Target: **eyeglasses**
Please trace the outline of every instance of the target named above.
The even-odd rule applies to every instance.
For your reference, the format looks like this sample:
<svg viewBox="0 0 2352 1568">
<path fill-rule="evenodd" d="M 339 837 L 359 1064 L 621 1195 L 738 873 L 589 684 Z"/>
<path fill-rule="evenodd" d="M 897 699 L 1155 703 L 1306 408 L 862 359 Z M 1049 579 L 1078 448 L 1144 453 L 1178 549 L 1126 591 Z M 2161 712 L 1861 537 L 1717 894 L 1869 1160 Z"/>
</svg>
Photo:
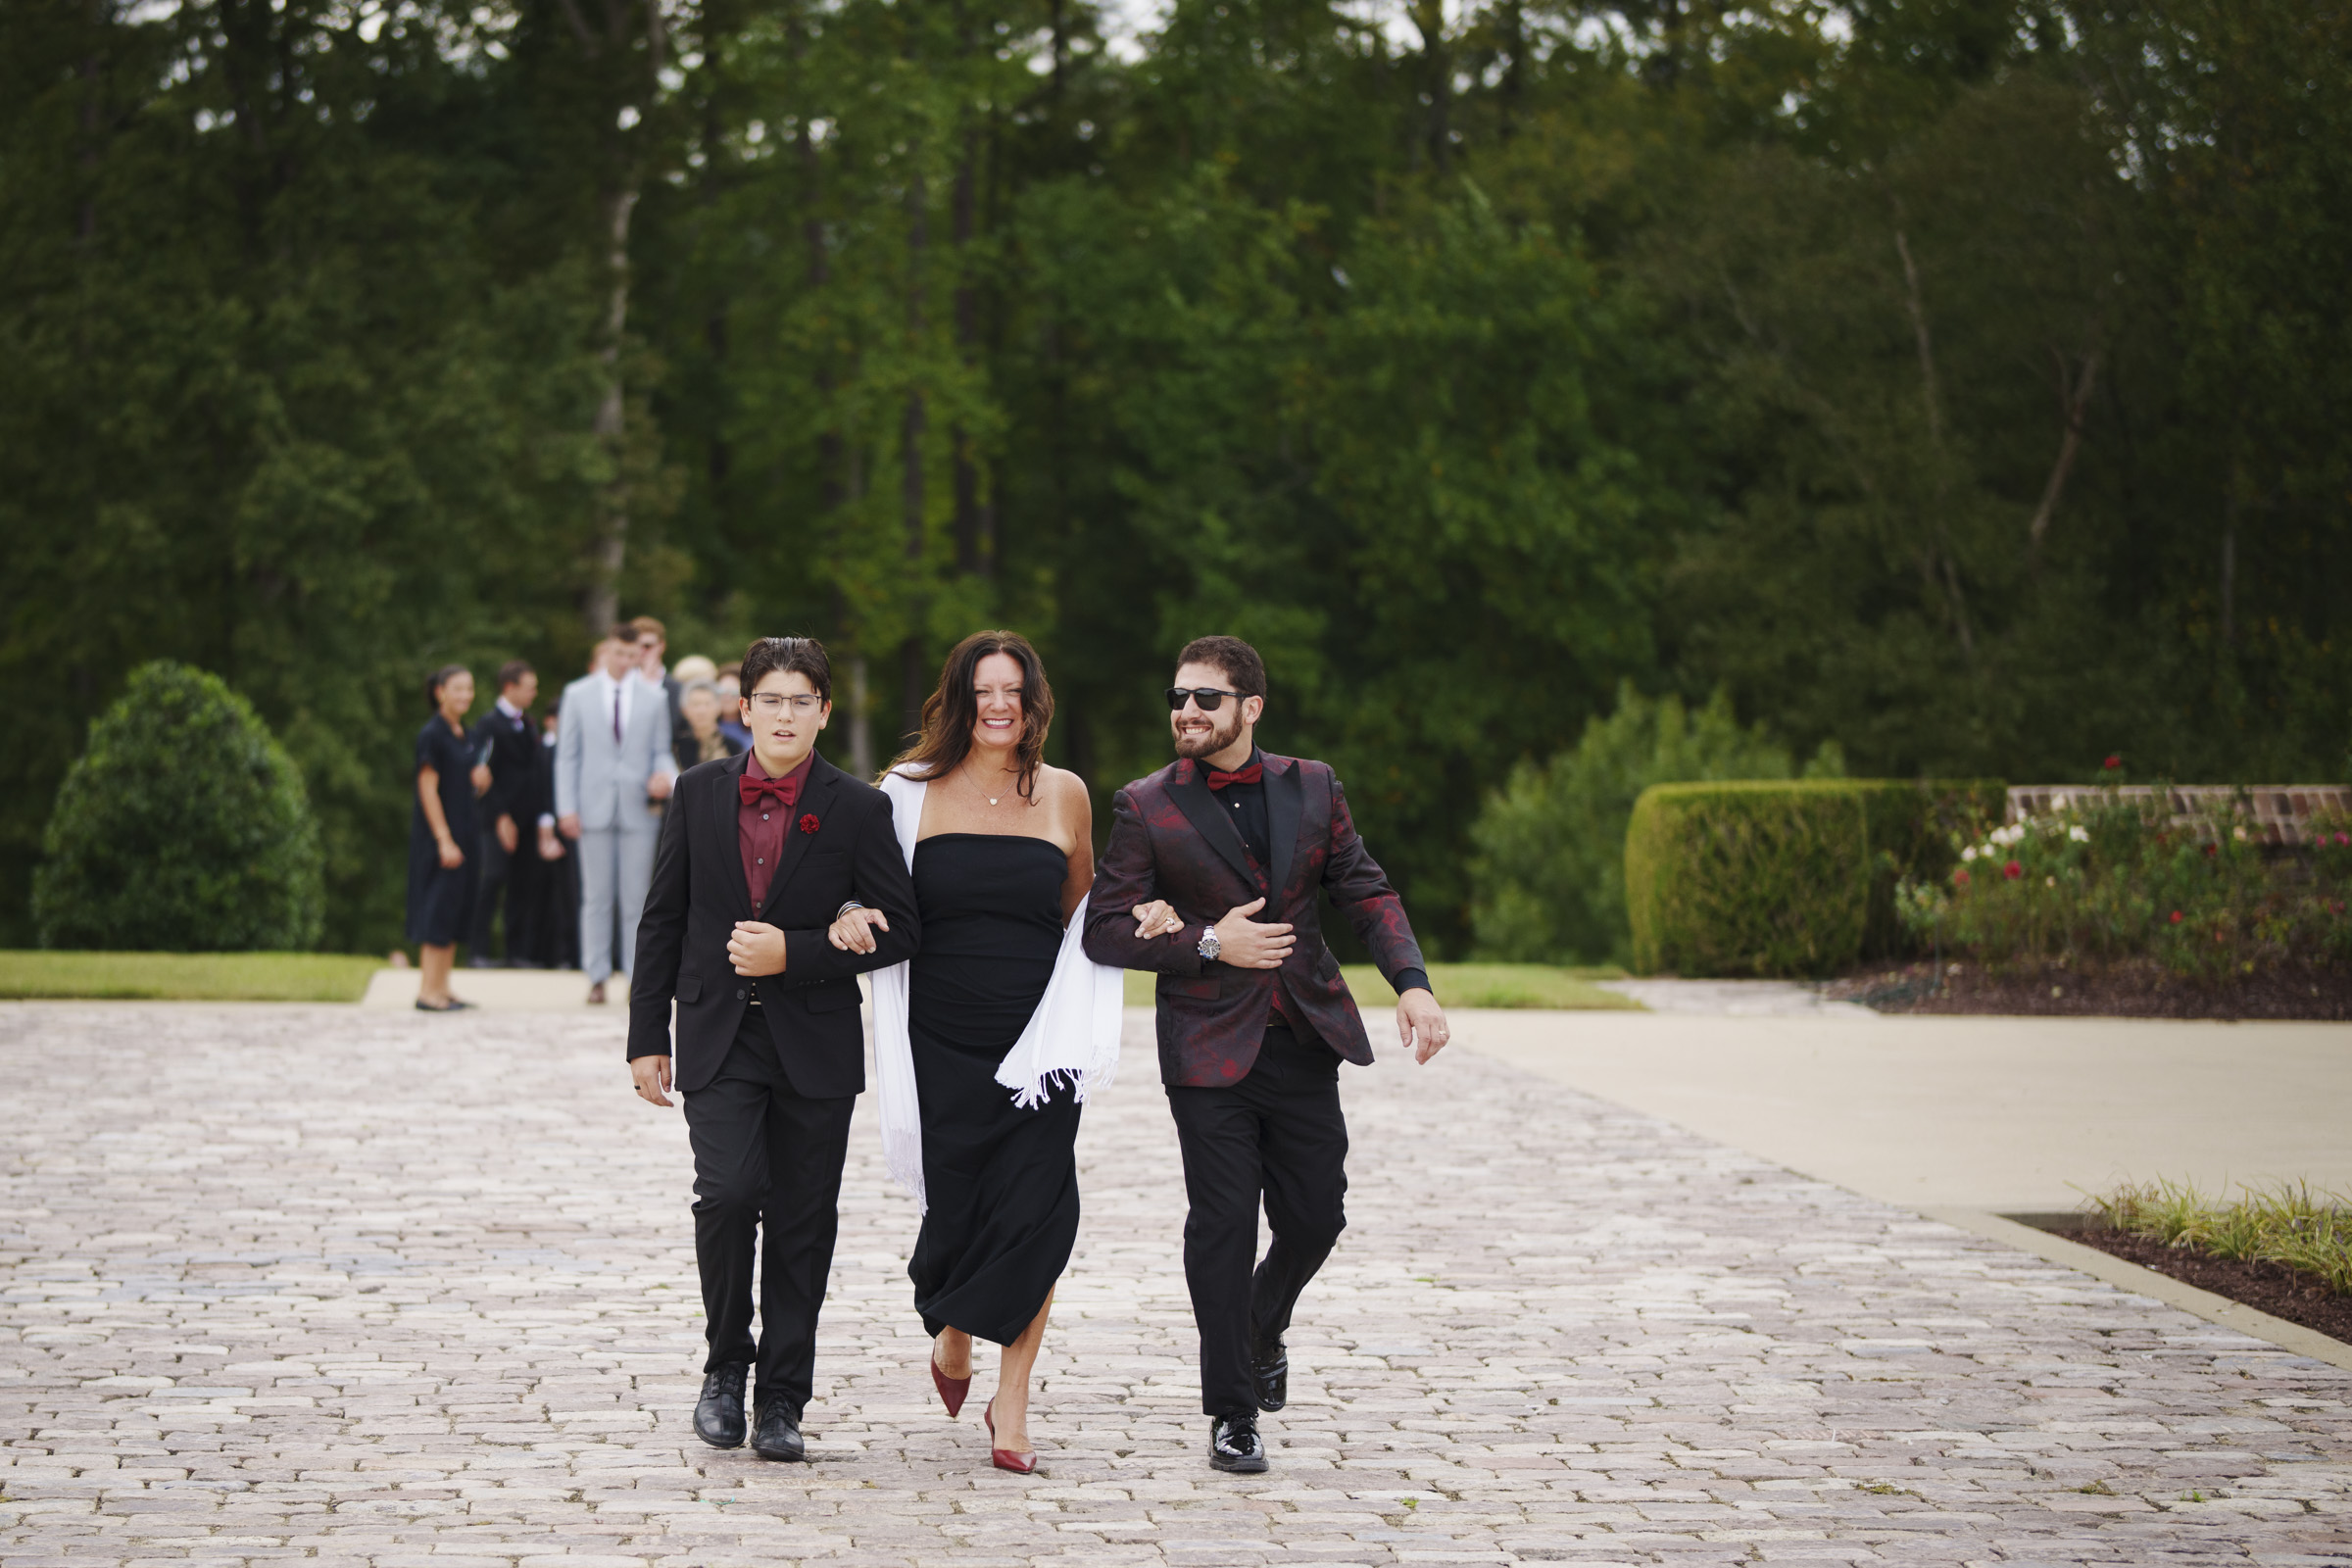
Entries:
<svg viewBox="0 0 2352 1568">
<path fill-rule="evenodd" d="M 1244 694 L 1209 688 L 1189 689 L 1172 687 L 1165 690 L 1170 711 L 1181 711 L 1186 705 L 1188 698 L 1197 701 L 1200 710 L 1205 712 L 1216 712 L 1227 697 L 1242 698 Z"/>
<path fill-rule="evenodd" d="M 764 717 L 773 717 L 780 713 L 786 704 L 790 704 L 796 716 L 808 714 L 824 699 L 814 695 L 788 695 L 773 693 L 760 693 L 747 700 Z"/>
</svg>

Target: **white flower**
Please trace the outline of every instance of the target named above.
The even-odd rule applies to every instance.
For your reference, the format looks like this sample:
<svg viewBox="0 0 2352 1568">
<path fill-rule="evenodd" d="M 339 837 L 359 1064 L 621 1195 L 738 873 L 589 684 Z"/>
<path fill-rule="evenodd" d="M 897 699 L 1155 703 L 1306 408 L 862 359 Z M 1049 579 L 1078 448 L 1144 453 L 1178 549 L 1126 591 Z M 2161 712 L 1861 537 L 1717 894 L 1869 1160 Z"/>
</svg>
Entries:
<svg viewBox="0 0 2352 1568">
<path fill-rule="evenodd" d="M 2233 827 L 2233 837 L 2239 841 L 2244 841 L 2247 837 L 2246 829 L 2241 825 Z"/>
<path fill-rule="evenodd" d="M 1978 858 L 1980 853 L 1979 849 L 1973 845 L 1962 849 L 1961 858 L 1964 861 L 1972 861 Z"/>
<path fill-rule="evenodd" d="M 2045 877 L 2045 886 L 2051 888 L 2055 887 L 2055 875 L 2049 875 Z"/>
<path fill-rule="evenodd" d="M 2077 825 L 2070 828 L 2068 836 L 2073 842 L 2088 844 L 2090 837 L 2085 828 Z"/>
</svg>

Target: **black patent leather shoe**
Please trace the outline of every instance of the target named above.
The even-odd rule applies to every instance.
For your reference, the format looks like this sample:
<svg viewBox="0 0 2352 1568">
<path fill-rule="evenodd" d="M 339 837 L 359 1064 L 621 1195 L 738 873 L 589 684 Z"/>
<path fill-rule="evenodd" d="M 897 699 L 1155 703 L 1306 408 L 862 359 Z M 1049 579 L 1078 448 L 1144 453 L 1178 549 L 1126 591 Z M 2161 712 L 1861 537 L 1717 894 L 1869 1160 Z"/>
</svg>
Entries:
<svg viewBox="0 0 2352 1568">
<path fill-rule="evenodd" d="M 1256 1429 L 1254 1412 L 1214 1418 L 1208 1455 L 1213 1469 L 1230 1473 L 1249 1474 L 1264 1473 L 1269 1467 L 1263 1443 Z"/>
<path fill-rule="evenodd" d="M 760 1411 L 751 1446 L 760 1458 L 774 1461 L 799 1462 L 806 1460 L 806 1446 L 799 1425 L 798 1412 L 779 1400 Z"/>
<path fill-rule="evenodd" d="M 744 1443 L 747 1433 L 744 1403 L 747 1366 L 741 1363 L 721 1367 L 707 1375 L 695 1412 L 694 1425 L 697 1436 L 707 1444 L 719 1448 L 735 1448 Z"/>
<path fill-rule="evenodd" d="M 1272 1346 L 1256 1349 L 1251 1356 L 1251 1369 L 1258 1410 L 1265 1412 L 1279 1412 L 1287 1405 L 1287 1380 L 1289 1367 L 1286 1348 L 1278 1340 Z"/>
</svg>

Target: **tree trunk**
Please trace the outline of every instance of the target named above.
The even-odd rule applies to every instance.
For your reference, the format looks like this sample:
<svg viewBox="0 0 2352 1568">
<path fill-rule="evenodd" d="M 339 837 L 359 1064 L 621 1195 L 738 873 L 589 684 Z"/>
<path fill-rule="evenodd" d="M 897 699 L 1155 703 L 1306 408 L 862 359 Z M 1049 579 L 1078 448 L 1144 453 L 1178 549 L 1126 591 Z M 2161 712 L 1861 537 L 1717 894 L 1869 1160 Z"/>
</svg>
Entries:
<svg viewBox="0 0 2352 1568">
<path fill-rule="evenodd" d="M 1450 160 L 1451 65 L 1446 37 L 1443 0 L 1413 0 L 1410 16 L 1422 39 L 1423 90 L 1426 101 L 1422 146 L 1426 148 L 1432 168 L 1441 175 L 1448 172 Z M 1413 162 L 1419 167 L 1419 148 Z"/>
<path fill-rule="evenodd" d="M 1943 419 L 1932 337 L 1919 276 L 1904 231 L 1898 225 L 1893 236 L 1906 286 L 1906 308 L 1913 329 L 1921 368 L 1923 398 L 1936 472 L 1932 523 L 1947 606 L 1964 657 L 1973 664 L 1975 649 L 1967 606 L 1945 521 L 1950 479 L 1945 449 Z"/>
<path fill-rule="evenodd" d="M 589 637 L 600 638 L 618 618 L 618 585 L 625 559 L 629 515 L 625 457 L 625 405 L 620 352 L 627 319 L 629 281 L 627 245 L 631 216 L 638 196 L 633 180 L 610 192 L 604 201 L 610 289 L 603 343 L 599 356 L 605 370 L 605 387 L 591 429 L 612 467 L 597 501 L 597 542 L 592 581 L 583 605 Z"/>
<path fill-rule="evenodd" d="M 2060 449 L 2039 504 L 2029 524 L 2029 560 L 2037 568 L 2046 532 L 2082 446 L 2087 406 L 2100 366 L 2101 352 L 2095 349 L 2083 354 L 2079 377 L 2071 371 L 2066 357 L 2055 350 L 2063 430 Z"/>
<path fill-rule="evenodd" d="M 869 679 L 867 660 L 862 652 L 854 652 L 849 660 L 849 745 L 853 774 L 861 780 L 873 780 L 877 767 L 868 716 L 869 699 Z"/>
<path fill-rule="evenodd" d="M 964 428 L 958 423 L 951 427 L 956 557 L 959 571 L 986 578 L 994 574 L 994 508 L 982 497 L 983 478 Z M 976 357 L 979 334 L 979 302 L 967 269 L 968 248 L 975 231 L 977 135 L 967 128 L 952 196 L 952 234 L 956 281 L 954 306 L 956 341 L 959 358 L 968 368 Z"/>
<path fill-rule="evenodd" d="M 925 552 L 925 476 L 923 444 L 927 429 L 927 404 L 919 378 L 907 390 L 902 417 L 901 440 L 901 505 L 908 576 L 907 630 L 901 649 L 902 735 L 911 736 L 919 732 L 921 709 L 926 692 L 923 624 L 927 602 L 922 580 Z M 925 270 L 928 264 L 928 184 L 918 172 L 909 181 L 906 197 L 908 223 L 907 256 L 906 336 L 909 352 L 919 356 L 927 321 Z"/>
</svg>

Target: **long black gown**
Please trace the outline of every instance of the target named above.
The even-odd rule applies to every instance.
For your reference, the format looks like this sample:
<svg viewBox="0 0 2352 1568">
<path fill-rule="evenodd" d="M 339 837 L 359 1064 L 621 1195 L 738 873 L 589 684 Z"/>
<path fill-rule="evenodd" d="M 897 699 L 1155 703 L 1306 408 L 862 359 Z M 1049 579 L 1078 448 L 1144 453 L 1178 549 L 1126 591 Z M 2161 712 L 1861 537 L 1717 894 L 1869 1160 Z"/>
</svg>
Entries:
<svg viewBox="0 0 2352 1568">
<path fill-rule="evenodd" d="M 1021 1110 L 994 1072 L 1023 1031 L 1047 987 L 1063 934 L 1060 902 L 1068 861 L 1057 846 L 1034 837 L 942 833 L 918 842 L 912 871 L 924 936 L 910 973 L 909 1029 L 919 1102 L 927 1208 L 909 1265 L 917 1306 L 931 1335 L 951 1326 L 1003 1346 L 1016 1340 L 1034 1318 L 1070 1258 L 1081 1214 L 1073 1152 L 1080 1112 L 1072 1087 L 1056 1087 L 1043 1106 Z"/>
</svg>

